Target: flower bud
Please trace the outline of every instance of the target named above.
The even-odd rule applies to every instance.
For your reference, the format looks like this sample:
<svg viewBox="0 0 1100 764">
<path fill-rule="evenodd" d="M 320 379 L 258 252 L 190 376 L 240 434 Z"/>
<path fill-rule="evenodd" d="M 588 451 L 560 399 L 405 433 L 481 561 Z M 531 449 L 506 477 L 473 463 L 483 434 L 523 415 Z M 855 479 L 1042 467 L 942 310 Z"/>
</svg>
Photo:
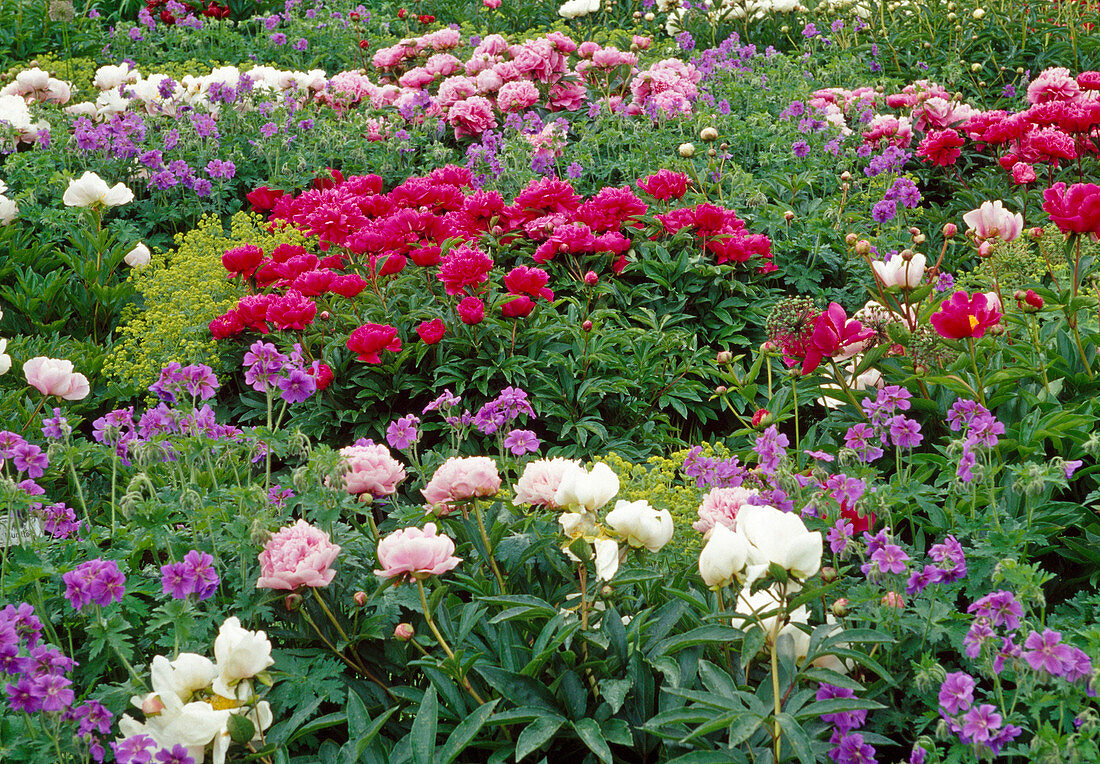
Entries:
<svg viewBox="0 0 1100 764">
<path fill-rule="evenodd" d="M 717 153 L 718 152 L 714 149 L 712 148 L 707 150 L 707 156 L 712 158 L 716 157 Z"/>
<path fill-rule="evenodd" d="M 836 579 L 837 575 L 837 570 L 831 566 L 823 566 L 820 571 L 823 582 L 828 583 Z"/>
<path fill-rule="evenodd" d="M 591 286 L 595 285 L 598 281 L 598 275 L 594 271 L 590 270 L 584 274 L 584 284 Z"/>
<path fill-rule="evenodd" d="M 284 599 L 284 605 L 287 611 L 292 612 L 298 610 L 300 607 L 303 599 L 301 595 L 296 593 L 290 593 Z"/>
<path fill-rule="evenodd" d="M 394 637 L 399 641 L 406 642 L 413 638 L 415 631 L 412 625 L 403 621 L 397 625 L 394 632 Z"/>
<path fill-rule="evenodd" d="M 590 332 L 593 328 L 593 322 L 590 320 L 585 320 L 582 324 L 581 328 L 585 332 Z"/>
<path fill-rule="evenodd" d="M 972 13 L 972 17 L 976 20 L 981 20 L 985 15 L 985 10 L 979 7 L 975 9 Z"/>
<path fill-rule="evenodd" d="M 1029 235 L 1033 240 L 1037 241 L 1041 239 L 1043 234 L 1043 229 L 1039 227 L 1032 227 L 1029 231 Z"/>
<path fill-rule="evenodd" d="M 644 16 L 644 20 L 648 22 L 651 22 L 655 20 L 655 14 L 651 12 L 647 12 Z"/>
<path fill-rule="evenodd" d="M 848 182 L 852 179 L 852 174 L 848 171 L 843 171 L 840 176 L 841 181 Z"/>
<path fill-rule="evenodd" d="M 353 596 L 354 601 L 359 607 L 365 606 L 368 600 L 368 596 L 365 592 L 361 591 L 357 591 Z"/>
<path fill-rule="evenodd" d="M 794 212 L 790 210 L 784 211 L 784 217 L 785 221 L 789 222 L 793 220 L 795 216 Z"/>
<path fill-rule="evenodd" d="M 1017 289 L 1013 294 L 1013 298 L 1019 302 L 1025 300 L 1026 293 L 1022 289 Z"/>
<path fill-rule="evenodd" d="M 914 252 L 908 248 L 902 250 L 899 254 L 903 261 L 908 262 L 912 260 L 914 256 Z"/>
<path fill-rule="evenodd" d="M 1044 301 L 1042 297 L 1032 290 L 1028 289 L 1025 294 L 1024 299 L 1027 305 L 1036 310 L 1041 310 L 1044 306 Z"/>
<path fill-rule="evenodd" d="M 639 20 L 643 17 L 640 11 L 636 11 L 632 14 L 632 18 L 635 20 Z"/>
<path fill-rule="evenodd" d="M 693 157 L 695 152 L 695 146 L 691 143 L 684 143 L 680 145 L 678 150 L 681 157 L 685 158 L 689 158 Z"/>
<path fill-rule="evenodd" d="M 359 41 L 359 47 L 361 50 L 365 50 L 369 48 L 369 41 L 365 39 Z"/>
<path fill-rule="evenodd" d="M 943 228 L 943 236 L 946 238 L 951 238 L 956 235 L 958 230 L 956 225 L 953 223 L 946 223 Z"/>
<path fill-rule="evenodd" d="M 880 601 L 883 606 L 899 609 L 905 607 L 905 600 L 898 592 L 890 590 L 884 595 Z"/>
<path fill-rule="evenodd" d="M 845 616 L 848 612 L 850 603 L 847 598 L 838 598 L 833 604 L 831 609 L 834 615 L 841 617 Z"/>
<path fill-rule="evenodd" d="M 858 240 L 858 236 L 854 233 L 848 233 L 845 237 L 845 241 L 848 246 L 855 246 Z"/>
<path fill-rule="evenodd" d="M 978 255 L 983 258 L 988 257 L 992 252 L 992 246 L 988 240 L 982 241 L 978 248 Z"/>
<path fill-rule="evenodd" d="M 601 589 L 601 596 L 606 598 L 611 596 L 614 592 L 613 588 L 609 585 L 605 585 Z"/>
<path fill-rule="evenodd" d="M 718 131 L 713 127 L 705 127 L 700 133 L 700 138 L 704 141 L 710 142 L 718 139 Z"/>
<path fill-rule="evenodd" d="M 331 317 L 331 315 L 329 311 L 325 310 L 320 313 L 320 318 L 324 321 L 328 321 Z"/>
<path fill-rule="evenodd" d="M 771 413 L 765 408 L 759 408 L 754 414 L 751 421 L 751 425 L 754 429 L 769 423 L 771 419 Z"/>
<path fill-rule="evenodd" d="M 721 364 L 730 363 L 732 360 L 732 351 L 724 350 L 717 353 L 716 358 L 716 362 Z"/>
<path fill-rule="evenodd" d="M 715 387 L 715 393 L 718 395 L 724 395 L 728 390 L 727 386 L 723 385 Z"/>
<path fill-rule="evenodd" d="M 871 246 L 870 242 L 864 239 L 860 239 L 855 246 L 856 253 L 860 255 L 868 255 L 871 251 Z"/>
<path fill-rule="evenodd" d="M 919 233 L 913 237 L 914 244 L 923 244 L 927 239 L 924 233 Z"/>
<path fill-rule="evenodd" d="M 972 73 L 976 73 L 982 70 L 982 63 L 974 62 L 976 63 L 972 63 L 970 69 Z"/>
</svg>

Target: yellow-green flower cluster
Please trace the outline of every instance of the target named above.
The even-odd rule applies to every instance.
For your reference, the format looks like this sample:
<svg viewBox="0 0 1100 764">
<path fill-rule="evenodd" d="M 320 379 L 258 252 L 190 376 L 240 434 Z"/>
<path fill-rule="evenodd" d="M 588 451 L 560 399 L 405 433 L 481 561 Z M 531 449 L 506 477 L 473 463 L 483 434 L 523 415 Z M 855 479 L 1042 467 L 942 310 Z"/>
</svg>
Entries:
<svg viewBox="0 0 1100 764">
<path fill-rule="evenodd" d="M 204 216 L 195 229 L 176 236 L 176 249 L 166 253 L 155 253 L 149 267 L 132 270 L 130 277 L 141 298 L 137 305 L 129 307 L 118 330 L 119 338 L 104 364 L 104 374 L 126 385 L 144 388 L 156 380 L 162 367 L 170 362 L 215 364 L 216 356 L 215 342 L 208 331 L 209 321 L 234 307 L 243 292 L 239 281 L 229 279 L 220 259 L 225 250 L 246 244 L 254 244 L 269 252 L 280 243 L 305 244 L 305 238 L 294 229 L 269 230 L 261 216 L 243 212 L 234 215 L 228 233 L 217 216 Z"/>
</svg>

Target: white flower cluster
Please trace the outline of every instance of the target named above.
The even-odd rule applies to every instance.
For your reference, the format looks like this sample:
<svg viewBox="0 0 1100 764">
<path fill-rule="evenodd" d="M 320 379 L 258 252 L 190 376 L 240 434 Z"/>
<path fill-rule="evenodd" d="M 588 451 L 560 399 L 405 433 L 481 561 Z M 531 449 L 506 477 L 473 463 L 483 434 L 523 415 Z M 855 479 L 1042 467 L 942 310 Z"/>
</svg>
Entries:
<svg viewBox="0 0 1100 764">
<path fill-rule="evenodd" d="M 693 10 L 705 12 L 708 24 L 726 23 L 747 18 L 759 20 L 773 14 L 797 12 L 806 13 L 808 9 L 798 0 L 718 0 L 714 2 L 708 0 L 700 5 L 692 3 Z M 681 5 L 680 0 L 658 0 L 658 10 L 669 14 L 666 23 L 667 34 L 673 35 L 683 31 L 683 21 L 688 12 Z"/>
<path fill-rule="evenodd" d="M 236 617 L 230 617 L 223 623 L 214 645 L 215 663 L 200 654 L 182 653 L 173 662 L 162 656 L 155 656 L 150 667 L 152 693 L 131 698 L 131 702 L 145 713 L 145 722 L 140 722 L 125 714 L 118 725 L 123 739 L 144 735 L 151 737 L 160 748 L 169 749 L 182 744 L 195 762 L 203 762 L 208 748 L 214 764 L 224 764 L 231 740 L 230 729 L 231 717 L 241 715 L 250 721 L 255 731 L 254 741 L 271 725 L 273 717 L 268 702 L 253 700 L 252 679 L 265 677 L 261 674 L 274 662 L 271 656 L 272 647 L 264 632 L 244 630 Z"/>
<path fill-rule="evenodd" d="M 596 12 L 600 10 L 600 0 L 568 0 L 558 9 L 559 16 L 569 19 L 580 17 Z"/>
<path fill-rule="evenodd" d="M 19 209 L 15 201 L 9 198 L 5 195 L 8 190 L 7 184 L 0 180 L 0 226 L 5 226 L 11 223 L 18 217 Z"/>
</svg>

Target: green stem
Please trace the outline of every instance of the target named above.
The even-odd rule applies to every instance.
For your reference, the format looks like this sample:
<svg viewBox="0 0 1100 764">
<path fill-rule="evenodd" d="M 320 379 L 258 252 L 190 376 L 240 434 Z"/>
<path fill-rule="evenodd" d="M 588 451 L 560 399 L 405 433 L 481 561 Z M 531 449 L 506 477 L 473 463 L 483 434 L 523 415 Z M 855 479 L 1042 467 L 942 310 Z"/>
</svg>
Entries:
<svg viewBox="0 0 1100 764">
<path fill-rule="evenodd" d="M 473 502 L 474 512 L 480 533 L 486 549 L 487 560 L 498 583 L 499 588 L 501 595 L 506 593 L 504 581 L 501 573 L 493 555 L 493 549 L 488 535 L 486 529 L 480 509 L 480 502 L 475 498 Z"/>
<path fill-rule="evenodd" d="M 437 627 L 433 619 L 429 608 L 424 585 L 422 580 L 416 579 L 424 617 L 431 631 L 447 655 L 456 665 L 457 677 L 464 688 L 479 705 L 483 705 L 485 701 L 471 685 L 457 660 L 455 659 L 455 655 Z"/>
</svg>

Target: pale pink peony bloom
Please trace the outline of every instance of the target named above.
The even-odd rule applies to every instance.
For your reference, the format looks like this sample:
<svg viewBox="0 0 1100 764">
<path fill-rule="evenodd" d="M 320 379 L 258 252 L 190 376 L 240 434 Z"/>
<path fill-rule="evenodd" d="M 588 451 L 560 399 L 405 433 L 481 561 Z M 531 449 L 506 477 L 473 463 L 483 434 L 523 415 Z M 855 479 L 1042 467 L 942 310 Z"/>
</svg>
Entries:
<svg viewBox="0 0 1100 764">
<path fill-rule="evenodd" d="M 547 459 L 540 459 L 528 463 L 517 483 L 513 486 L 514 496 L 513 505 L 533 505 L 551 508 L 557 508 L 554 498 L 563 476 L 572 467 L 581 467 L 578 461 L 558 457 Z"/>
<path fill-rule="evenodd" d="M 90 391 L 89 380 L 81 373 L 76 373 L 71 361 L 40 356 L 27 360 L 22 367 L 28 384 L 46 396 L 54 395 L 67 400 L 80 400 L 86 397 Z"/>
<path fill-rule="evenodd" d="M 442 516 L 454 510 L 453 502 L 481 496 L 493 496 L 499 491 L 501 480 L 495 462 L 489 457 L 452 457 L 445 461 L 436 471 L 427 485 L 421 491 L 429 507 Z"/>
<path fill-rule="evenodd" d="M 378 498 L 396 493 L 397 485 L 405 479 L 406 475 L 402 465 L 392 457 L 388 448 L 381 444 L 364 446 L 349 446 L 340 450 L 340 454 L 347 463 L 348 469 L 344 476 L 345 489 L 349 494 L 361 496 L 364 500 L 367 495 Z"/>
<path fill-rule="evenodd" d="M 537 103 L 540 97 L 538 89 L 532 81 L 520 80 L 504 84 L 500 87 L 497 99 L 497 104 L 501 111 L 507 112 L 516 111 L 521 111 Z"/>
<path fill-rule="evenodd" d="M 335 571 L 330 568 L 340 551 L 340 546 L 331 543 L 329 534 L 314 527 L 302 520 L 298 520 L 294 525 L 285 527 L 272 536 L 259 556 L 262 571 L 255 587 L 282 590 L 292 590 L 301 586 L 314 587 L 326 587 L 335 576 Z"/>
<path fill-rule="evenodd" d="M 699 520 L 693 523 L 693 528 L 708 538 L 716 525 L 722 525 L 731 530 L 736 530 L 736 517 L 739 510 L 756 492 L 740 487 L 725 488 L 719 487 L 711 490 L 703 499 L 698 509 Z"/>
<path fill-rule="evenodd" d="M 412 527 L 401 529 L 380 540 L 377 551 L 379 564 L 382 569 L 374 571 L 376 575 L 383 578 L 407 577 L 411 580 L 422 580 L 433 575 L 440 575 L 453 569 L 462 561 L 454 555 L 455 544 L 448 536 L 437 534 L 435 523 L 427 523 L 423 529 Z"/>
<path fill-rule="evenodd" d="M 1023 229 L 1024 220 L 1020 213 L 1013 213 L 1004 207 L 1001 201 L 984 201 L 980 207 L 965 214 L 963 220 L 980 242 L 990 238 L 999 238 L 1005 242 L 1010 242 L 1019 236 Z"/>
</svg>

